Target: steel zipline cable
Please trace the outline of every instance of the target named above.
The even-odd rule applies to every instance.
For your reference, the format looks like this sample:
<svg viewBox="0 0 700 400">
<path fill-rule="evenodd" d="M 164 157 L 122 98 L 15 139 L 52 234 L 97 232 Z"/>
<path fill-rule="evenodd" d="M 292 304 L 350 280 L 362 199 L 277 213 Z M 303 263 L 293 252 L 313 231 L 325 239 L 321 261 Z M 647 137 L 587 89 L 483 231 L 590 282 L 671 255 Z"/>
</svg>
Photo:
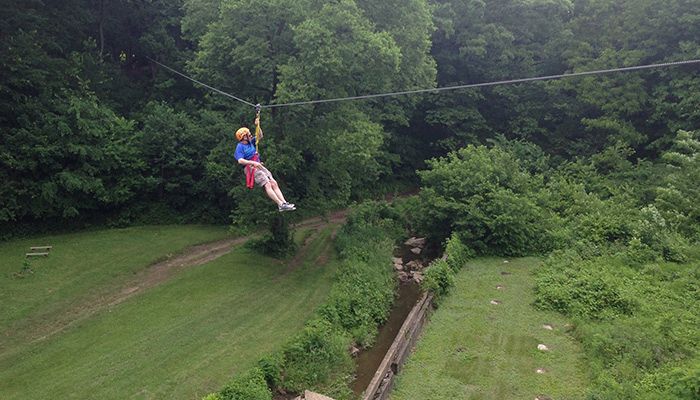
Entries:
<svg viewBox="0 0 700 400">
<path fill-rule="evenodd" d="M 480 83 L 411 90 L 354 96 L 327 99 L 323 99 L 263 105 L 259 108 L 276 108 L 325 103 L 366 99 L 397 96 L 424 93 L 435 93 L 443 91 L 494 86 L 539 81 L 543 81 L 586 76 L 598 75 L 619 72 L 625 72 L 668 67 L 696 64 L 700 63 L 700 59 L 689 60 L 624 67 L 606 69 L 571 73 L 527 78 L 504 80 Z M 232 98 L 252 107 L 257 107 L 252 103 L 205 84 L 150 58 L 146 57 L 148 59 L 172 72 L 223 95 Z"/>
<path fill-rule="evenodd" d="M 149 57 L 144 57 L 147 59 L 157 64 L 170 71 L 187 79 L 214 91 L 218 93 L 234 99 L 252 107 L 256 107 L 256 105 L 249 102 L 245 100 L 230 94 L 192 78 L 176 70 L 171 68 L 166 65 L 155 60 Z"/>
</svg>

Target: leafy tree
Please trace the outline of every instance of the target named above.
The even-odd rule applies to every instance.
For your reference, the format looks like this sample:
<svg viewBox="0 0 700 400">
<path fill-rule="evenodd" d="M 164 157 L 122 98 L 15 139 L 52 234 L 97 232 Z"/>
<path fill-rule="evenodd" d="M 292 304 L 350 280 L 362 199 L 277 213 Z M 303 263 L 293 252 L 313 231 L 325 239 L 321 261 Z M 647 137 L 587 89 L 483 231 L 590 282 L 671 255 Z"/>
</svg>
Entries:
<svg viewBox="0 0 700 400">
<path fill-rule="evenodd" d="M 659 187 L 656 203 L 666 219 L 678 230 L 697 240 L 700 236 L 700 208 L 697 202 L 700 191 L 697 184 L 700 180 L 700 132 L 679 131 L 672 147 L 669 151 L 663 154 L 662 159 L 668 164 L 668 172 L 664 184 Z"/>
<path fill-rule="evenodd" d="M 299 2 L 291 6 L 274 1 L 251 4 L 240 2 L 223 4 L 216 20 L 206 26 L 206 32 L 200 36 L 200 51 L 190 67 L 196 74 L 224 88 L 234 88 L 238 96 L 264 102 L 283 102 L 348 96 L 394 90 L 398 87 L 430 85 L 435 67 L 427 53 L 431 23 L 426 2 L 413 1 L 402 10 L 389 4 L 383 6 L 346 0 L 337 3 Z M 308 198 L 307 206 L 329 207 L 345 204 L 353 196 L 360 196 L 383 173 L 387 173 L 387 134 L 379 121 L 406 121 L 410 110 L 401 103 L 391 103 L 378 107 L 378 102 L 359 102 L 352 104 L 333 104 L 272 111 L 273 121 L 267 123 L 263 156 L 282 181 L 289 183 L 292 198 Z M 193 15 L 185 18 L 203 30 L 201 15 L 203 2 L 189 2 Z"/>
<path fill-rule="evenodd" d="M 143 168 L 131 139 L 134 129 L 133 124 L 98 103 L 94 96 L 84 92 L 81 96 L 66 91 L 64 99 L 55 99 L 51 106 L 31 121 L 22 117 L 20 127 L 8 129 L 4 132 L 0 150 L 2 185 L 2 200 L 0 219 L 4 221 L 22 221 L 40 218 L 55 220 L 73 218 L 92 213 L 103 213 L 127 203 L 144 185 L 145 181 L 139 173 Z"/>
<path fill-rule="evenodd" d="M 440 86 L 474 83 L 544 74 L 560 69 L 560 56 L 549 52 L 550 43 L 561 33 L 572 7 L 570 1 L 526 1 L 486 2 L 475 0 L 457 1 L 434 1 L 434 14 L 438 28 L 433 37 L 433 53 L 438 65 L 438 81 Z M 450 151 L 469 143 L 478 143 L 497 132 L 503 133 L 513 137 L 530 138 L 545 132 L 539 117 L 547 110 L 540 100 L 546 96 L 543 85 L 523 85 L 479 90 L 458 91 L 445 93 L 427 102 L 436 106 L 426 107 L 424 120 L 438 133 L 437 140 L 445 143 L 441 145 Z"/>
<path fill-rule="evenodd" d="M 177 112 L 166 104 L 152 102 L 147 105 L 139 119 L 143 126 L 136 136 L 140 157 L 149 165 L 146 172 L 150 184 L 148 190 L 154 200 L 166 203 L 175 210 L 186 211 L 200 210 L 208 205 L 202 199 L 207 191 L 205 178 L 206 172 L 204 161 L 220 137 L 218 132 L 209 129 L 183 112 Z"/>
<path fill-rule="evenodd" d="M 184 14 L 181 21 L 183 36 L 189 40 L 196 43 L 200 41 L 208 29 L 208 25 L 218 19 L 221 7 L 222 0 L 184 0 L 183 8 Z"/>
<path fill-rule="evenodd" d="M 240 97 L 267 104 L 274 95 L 279 81 L 279 67 L 293 54 L 292 39 L 292 26 L 302 21 L 310 10 L 309 0 L 290 3 L 278 0 L 266 0 L 260 1 L 245 0 L 221 3 L 218 17 L 207 25 L 206 33 L 200 36 L 198 56 L 190 63 L 190 69 L 195 75 L 224 90 L 234 92 Z M 195 3 L 189 2 L 186 10 L 193 12 L 203 9 L 201 5 L 195 9 Z M 186 17 L 186 21 L 192 21 L 197 17 L 191 14 Z M 201 22 L 199 31 L 203 30 Z"/>
<path fill-rule="evenodd" d="M 479 252 L 509 255 L 525 254 L 547 250 L 552 244 L 550 233 L 554 220 L 549 211 L 538 203 L 538 192 L 542 187 L 542 177 L 528 173 L 511 153 L 497 146 L 492 148 L 470 145 L 443 158 L 429 161 L 430 169 L 419 172 L 423 185 L 421 192 L 423 207 L 417 217 L 421 222 L 422 229 L 436 239 L 445 239 L 457 231 L 463 240 Z"/>
</svg>

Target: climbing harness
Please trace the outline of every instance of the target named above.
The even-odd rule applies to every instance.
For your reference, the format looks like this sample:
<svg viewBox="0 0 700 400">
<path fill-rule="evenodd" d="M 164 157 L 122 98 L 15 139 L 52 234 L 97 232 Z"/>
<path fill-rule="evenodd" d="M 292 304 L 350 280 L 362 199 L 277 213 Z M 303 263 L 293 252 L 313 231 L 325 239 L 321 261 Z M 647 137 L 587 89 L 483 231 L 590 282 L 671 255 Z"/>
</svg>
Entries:
<svg viewBox="0 0 700 400">
<path fill-rule="evenodd" d="M 245 165 L 246 185 L 249 189 L 253 189 L 255 185 L 255 177 L 256 167 L 249 164 Z M 260 156 L 256 153 L 251 160 L 257 162 L 261 161 L 260 160 Z"/>
<path fill-rule="evenodd" d="M 435 93 L 443 91 L 483 87 L 539 81 L 553 80 L 567 78 L 596 75 L 607 74 L 617 72 L 625 72 L 694 64 L 700 63 L 700 59 L 687 60 L 681 61 L 633 66 L 581 72 L 526 78 L 505 80 L 434 88 L 402 91 L 336 98 L 263 105 L 258 104 L 254 104 L 242 99 L 205 84 L 148 57 L 145 58 L 183 77 L 223 95 L 227 96 L 250 106 L 255 107 L 258 111 L 263 108 L 274 108 L 324 103 L 366 99 L 384 97 L 423 93 Z"/>
</svg>

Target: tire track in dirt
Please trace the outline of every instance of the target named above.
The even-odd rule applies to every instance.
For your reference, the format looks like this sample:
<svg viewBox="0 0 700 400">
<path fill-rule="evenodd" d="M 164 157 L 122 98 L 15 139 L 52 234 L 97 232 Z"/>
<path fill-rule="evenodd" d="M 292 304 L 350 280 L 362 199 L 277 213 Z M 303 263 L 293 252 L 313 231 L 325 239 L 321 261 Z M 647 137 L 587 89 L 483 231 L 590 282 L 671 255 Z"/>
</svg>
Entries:
<svg viewBox="0 0 700 400">
<path fill-rule="evenodd" d="M 328 225 L 332 223 L 340 223 L 344 222 L 348 214 L 348 210 L 340 210 L 332 213 L 326 217 L 316 217 L 305 220 L 298 223 L 292 226 L 294 228 L 309 228 L 318 229 Z"/>
<path fill-rule="evenodd" d="M 315 231 L 308 236 L 295 256 L 289 261 L 285 270 L 277 279 L 280 279 L 298 268 L 304 261 L 309 250 L 309 246 L 320 234 L 323 228 L 331 224 L 339 225 L 346 221 L 348 210 L 339 210 L 326 217 L 317 217 L 311 218 L 293 225 L 293 228 L 301 228 L 312 229 Z M 316 260 L 316 265 L 323 265 L 327 263 L 330 257 L 331 244 L 329 241 L 324 247 Z M 338 227 L 336 227 L 331 234 L 331 239 L 334 240 L 337 234 Z"/>
</svg>

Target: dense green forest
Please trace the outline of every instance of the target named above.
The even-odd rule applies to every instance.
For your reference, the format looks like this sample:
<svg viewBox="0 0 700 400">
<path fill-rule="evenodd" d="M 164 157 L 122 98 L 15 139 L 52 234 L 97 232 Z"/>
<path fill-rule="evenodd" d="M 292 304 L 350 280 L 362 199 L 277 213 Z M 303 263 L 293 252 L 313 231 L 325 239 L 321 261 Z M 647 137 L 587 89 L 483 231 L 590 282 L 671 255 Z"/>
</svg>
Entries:
<svg viewBox="0 0 700 400">
<path fill-rule="evenodd" d="M 172 221 L 239 222 L 251 215 L 260 198 L 244 189 L 241 170 L 233 161 L 234 132 L 240 125 L 252 125 L 252 108 L 193 84 L 147 60 L 148 56 L 242 98 L 264 104 L 441 86 L 696 58 L 700 57 L 699 28 L 700 3 L 693 1 L 476 1 L 321 1 L 117 0 L 66 1 L 2 0 L 0 112 L 2 135 L 0 146 L 0 217 L 4 235 L 40 228 L 65 227 L 69 224 L 122 224 Z M 654 159 L 670 147 L 678 130 L 697 130 L 700 117 L 700 79 L 693 65 L 659 70 L 431 94 L 265 110 L 262 123 L 268 134 L 260 153 L 297 205 L 320 211 L 366 197 L 374 192 L 417 183 L 415 170 L 425 167 L 425 160 L 471 144 L 485 144 L 498 137 L 528 140 L 559 162 L 617 149 L 628 151 L 627 160 Z"/>
<path fill-rule="evenodd" d="M 45 230 L 152 223 L 193 222 L 248 225 L 265 219 L 271 207 L 260 190 L 246 190 L 241 167 L 234 161 L 235 131 L 242 125 L 252 126 L 255 109 L 180 78 L 148 59 L 156 60 L 252 103 L 272 104 L 436 87 L 694 59 L 700 59 L 700 2 L 696 0 L 382 0 L 294 1 L 252 0 L 2 0 L 0 35 L 0 239 Z M 590 399 L 691 399 L 700 397 L 700 249 L 700 105 L 700 66 L 694 65 L 532 83 L 262 110 L 265 135 L 260 152 L 291 201 L 310 213 L 320 213 L 383 194 L 420 187 L 420 193 L 393 206 L 375 205 L 359 209 L 366 218 L 425 234 L 465 260 L 474 255 L 543 255 L 546 261 L 537 272 L 537 307 L 560 312 L 576 321 L 572 334 L 584 344 L 591 377 Z M 444 295 L 460 265 L 443 262 L 430 270 L 426 286 Z M 346 245 L 359 253 L 345 256 L 363 259 L 360 244 L 372 229 L 352 219 Z M 350 327 L 357 338 L 371 337 L 371 325 L 382 321 L 381 312 L 366 304 L 368 317 Z M 353 311 L 339 308 L 305 333 L 310 337 L 350 318 Z M 314 382 L 300 369 L 292 391 Z M 333 342 L 331 350 L 343 361 L 343 346 Z M 347 287 L 337 298 L 353 294 Z"/>
</svg>

